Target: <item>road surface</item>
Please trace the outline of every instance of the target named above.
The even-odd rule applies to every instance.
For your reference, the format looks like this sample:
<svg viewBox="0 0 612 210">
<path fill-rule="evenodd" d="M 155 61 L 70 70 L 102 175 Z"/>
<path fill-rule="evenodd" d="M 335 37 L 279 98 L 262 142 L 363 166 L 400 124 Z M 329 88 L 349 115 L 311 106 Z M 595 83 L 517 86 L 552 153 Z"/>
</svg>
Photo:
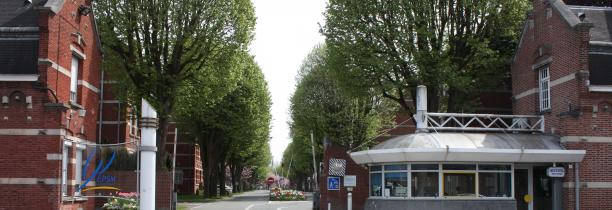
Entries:
<svg viewBox="0 0 612 210">
<path fill-rule="evenodd" d="M 307 201 L 269 201 L 269 195 L 267 190 L 259 190 L 244 193 L 240 195 L 233 196 L 231 199 L 208 203 L 181 203 L 180 206 L 186 206 L 190 210 L 312 210 L 312 201 L 310 196 L 307 196 Z"/>
</svg>

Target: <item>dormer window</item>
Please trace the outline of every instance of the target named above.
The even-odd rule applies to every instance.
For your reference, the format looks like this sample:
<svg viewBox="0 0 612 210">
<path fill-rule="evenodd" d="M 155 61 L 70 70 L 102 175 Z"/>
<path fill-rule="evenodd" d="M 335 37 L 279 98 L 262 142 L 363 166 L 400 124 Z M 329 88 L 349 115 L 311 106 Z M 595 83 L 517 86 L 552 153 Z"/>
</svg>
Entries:
<svg viewBox="0 0 612 210">
<path fill-rule="evenodd" d="M 549 66 L 545 66 L 539 69 L 539 103 L 540 111 L 546 111 L 551 109 L 550 96 L 550 83 Z"/>
</svg>

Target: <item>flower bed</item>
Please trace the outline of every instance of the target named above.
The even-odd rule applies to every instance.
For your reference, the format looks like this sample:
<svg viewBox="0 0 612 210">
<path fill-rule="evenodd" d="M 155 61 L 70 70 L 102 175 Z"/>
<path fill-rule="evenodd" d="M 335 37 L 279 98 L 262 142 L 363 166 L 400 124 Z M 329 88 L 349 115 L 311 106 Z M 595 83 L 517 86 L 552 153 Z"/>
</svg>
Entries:
<svg viewBox="0 0 612 210">
<path fill-rule="evenodd" d="M 303 192 L 294 190 L 283 190 L 279 188 L 274 188 L 270 190 L 270 200 L 273 201 L 301 201 L 305 200 L 305 196 Z"/>
<path fill-rule="evenodd" d="M 118 192 L 116 196 L 118 197 L 109 198 L 107 203 L 104 204 L 103 209 L 113 209 L 130 210 L 134 210 L 138 209 L 138 194 L 135 192 Z"/>
</svg>

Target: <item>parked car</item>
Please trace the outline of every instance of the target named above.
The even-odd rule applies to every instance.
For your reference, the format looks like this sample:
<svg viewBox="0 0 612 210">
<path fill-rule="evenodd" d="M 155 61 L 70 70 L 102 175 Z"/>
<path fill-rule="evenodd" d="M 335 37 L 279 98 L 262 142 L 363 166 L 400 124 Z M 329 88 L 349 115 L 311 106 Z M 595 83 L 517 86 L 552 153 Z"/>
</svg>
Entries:
<svg viewBox="0 0 612 210">
<path fill-rule="evenodd" d="M 231 186 L 225 185 L 224 188 L 225 186 L 225 191 L 231 194 L 232 192 L 233 194 L 233 188 Z M 218 184 L 216 188 L 217 190 L 217 195 L 218 195 L 222 194 L 219 192 L 219 186 Z"/>
</svg>

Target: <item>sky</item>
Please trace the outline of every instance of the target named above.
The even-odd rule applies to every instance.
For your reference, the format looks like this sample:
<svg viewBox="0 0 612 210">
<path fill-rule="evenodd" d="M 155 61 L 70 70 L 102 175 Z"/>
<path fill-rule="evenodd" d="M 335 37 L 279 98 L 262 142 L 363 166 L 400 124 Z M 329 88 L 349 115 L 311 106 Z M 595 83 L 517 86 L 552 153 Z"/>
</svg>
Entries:
<svg viewBox="0 0 612 210">
<path fill-rule="evenodd" d="M 324 25 L 324 19 L 323 14 L 327 0 L 253 0 L 257 18 L 256 32 L 254 41 L 251 45 L 250 51 L 261 68 L 268 84 L 272 99 L 272 122 L 270 146 L 275 164 L 281 161 L 283 152 L 291 140 L 289 136 L 289 117 L 290 98 L 296 86 L 296 76 L 303 60 L 314 46 L 324 41 L 323 37 L 319 32 L 319 24 Z"/>
</svg>

